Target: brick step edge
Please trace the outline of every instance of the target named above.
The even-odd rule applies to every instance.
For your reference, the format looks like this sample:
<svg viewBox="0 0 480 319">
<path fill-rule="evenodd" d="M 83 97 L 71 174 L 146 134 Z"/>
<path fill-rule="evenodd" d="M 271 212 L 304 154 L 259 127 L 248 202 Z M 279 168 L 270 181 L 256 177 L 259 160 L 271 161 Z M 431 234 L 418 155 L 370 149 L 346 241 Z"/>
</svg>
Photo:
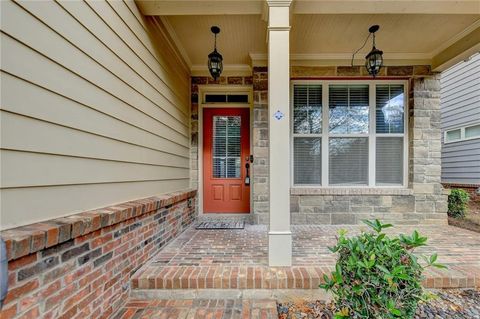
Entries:
<svg viewBox="0 0 480 319">
<path fill-rule="evenodd" d="M 0 237 L 2 237 L 6 244 L 7 256 L 8 261 L 14 260 L 70 240 L 90 233 L 105 227 L 111 226 L 132 218 L 141 216 L 152 211 L 171 206 L 179 202 L 196 196 L 197 191 L 192 189 L 182 191 L 178 191 L 151 197 L 130 201 L 79 213 L 68 216 L 54 219 L 6 230 L 0 232 Z"/>
<path fill-rule="evenodd" d="M 131 280 L 133 289 L 238 289 L 316 289 L 323 281 L 324 274 L 330 275 L 331 271 L 330 267 L 300 266 L 276 268 L 272 268 L 265 266 L 182 266 L 158 267 L 152 266 L 142 272 L 134 275 Z M 461 265 L 455 265 L 446 270 L 427 269 L 424 275 L 425 279 L 421 284 L 426 288 L 436 288 L 440 289 L 451 288 L 480 288 L 480 266 L 474 265 L 469 266 Z"/>
</svg>

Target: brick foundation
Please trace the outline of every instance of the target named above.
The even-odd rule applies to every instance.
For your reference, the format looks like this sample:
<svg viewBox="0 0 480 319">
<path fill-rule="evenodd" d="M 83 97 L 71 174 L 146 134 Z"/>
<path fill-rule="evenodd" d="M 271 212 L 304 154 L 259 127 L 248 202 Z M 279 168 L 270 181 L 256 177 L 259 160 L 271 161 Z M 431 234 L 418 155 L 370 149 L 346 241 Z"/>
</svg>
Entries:
<svg viewBox="0 0 480 319">
<path fill-rule="evenodd" d="M 7 243 L 9 291 L 0 315 L 2 319 L 15 318 L 107 318 L 114 312 L 121 308 L 126 301 L 130 290 L 130 279 L 134 272 L 191 224 L 196 218 L 195 202 L 196 191 L 188 190 L 124 203 L 104 208 L 1 232 L 1 236 Z"/>
</svg>

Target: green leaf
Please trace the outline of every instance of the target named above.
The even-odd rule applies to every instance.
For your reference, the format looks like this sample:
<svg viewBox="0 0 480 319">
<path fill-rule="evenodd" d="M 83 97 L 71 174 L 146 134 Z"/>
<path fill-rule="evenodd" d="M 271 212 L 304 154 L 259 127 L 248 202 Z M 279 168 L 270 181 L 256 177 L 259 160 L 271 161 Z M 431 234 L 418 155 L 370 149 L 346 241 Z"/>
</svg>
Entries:
<svg viewBox="0 0 480 319">
<path fill-rule="evenodd" d="M 437 261 L 438 256 L 435 252 L 434 254 L 430 256 L 430 258 L 429 263 L 431 264 L 435 263 L 436 259 Z"/>
<path fill-rule="evenodd" d="M 401 316 L 401 311 L 395 308 L 391 308 L 390 310 L 389 308 L 390 313 L 396 316 Z"/>
<path fill-rule="evenodd" d="M 449 268 L 445 265 L 439 263 L 436 263 L 432 264 L 433 267 L 441 269 L 447 269 Z"/>
<path fill-rule="evenodd" d="M 375 267 L 385 273 L 390 275 L 390 271 L 386 268 L 383 266 L 377 264 Z"/>
</svg>

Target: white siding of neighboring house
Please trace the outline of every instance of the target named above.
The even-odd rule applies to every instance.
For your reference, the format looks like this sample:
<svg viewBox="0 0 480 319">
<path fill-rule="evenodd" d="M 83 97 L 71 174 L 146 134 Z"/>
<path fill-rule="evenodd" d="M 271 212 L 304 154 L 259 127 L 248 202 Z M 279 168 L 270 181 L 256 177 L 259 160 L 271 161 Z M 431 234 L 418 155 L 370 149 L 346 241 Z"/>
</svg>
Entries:
<svg viewBox="0 0 480 319">
<path fill-rule="evenodd" d="M 1 208 L 1 229 L 49 219 L 103 206 L 186 188 L 189 184 L 189 75 L 178 56 L 158 30 L 164 28 L 142 17 L 133 1 L 39 1 L 1 2 Z"/>
<path fill-rule="evenodd" d="M 480 124 L 480 54 L 476 54 L 469 61 L 460 63 L 442 73 L 441 84 L 442 132 L 448 130 L 476 124 Z M 442 182 L 447 183 L 474 184 L 480 184 L 480 139 L 468 140 L 444 144 L 442 140 Z"/>
</svg>

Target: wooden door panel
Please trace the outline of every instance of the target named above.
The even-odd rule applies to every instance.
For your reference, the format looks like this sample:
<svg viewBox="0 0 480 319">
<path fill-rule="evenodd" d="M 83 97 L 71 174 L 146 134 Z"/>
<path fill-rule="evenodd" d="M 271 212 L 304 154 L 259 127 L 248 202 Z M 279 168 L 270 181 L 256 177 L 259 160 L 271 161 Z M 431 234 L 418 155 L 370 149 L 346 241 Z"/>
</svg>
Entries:
<svg viewBox="0 0 480 319">
<path fill-rule="evenodd" d="M 206 108 L 203 112 L 204 117 L 203 140 L 203 164 L 204 180 L 203 184 L 204 196 L 204 213 L 250 213 L 250 185 L 245 184 L 246 171 L 245 164 L 249 163 L 250 147 L 250 138 L 249 133 L 250 129 L 249 108 Z"/>
<path fill-rule="evenodd" d="M 230 185 L 230 190 L 229 194 L 230 196 L 230 200 L 242 201 L 242 186 L 237 184 L 238 185 Z"/>
</svg>

